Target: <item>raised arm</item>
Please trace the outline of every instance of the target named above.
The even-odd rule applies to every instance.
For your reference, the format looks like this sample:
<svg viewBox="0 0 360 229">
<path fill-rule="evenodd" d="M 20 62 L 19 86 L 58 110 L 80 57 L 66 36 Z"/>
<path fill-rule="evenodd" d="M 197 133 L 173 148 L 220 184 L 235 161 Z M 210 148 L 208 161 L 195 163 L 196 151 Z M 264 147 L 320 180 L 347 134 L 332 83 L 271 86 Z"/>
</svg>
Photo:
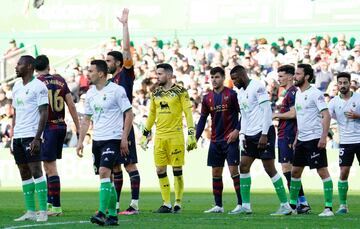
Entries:
<svg viewBox="0 0 360 229">
<path fill-rule="evenodd" d="M 131 61 L 132 59 L 130 51 L 130 42 L 128 24 L 128 19 L 129 9 L 125 8 L 124 7 L 121 17 L 117 17 L 118 21 L 122 23 L 123 27 L 123 40 L 122 49 L 124 60 L 124 66 L 128 68 L 129 67 L 127 63 L 127 61 Z"/>
</svg>

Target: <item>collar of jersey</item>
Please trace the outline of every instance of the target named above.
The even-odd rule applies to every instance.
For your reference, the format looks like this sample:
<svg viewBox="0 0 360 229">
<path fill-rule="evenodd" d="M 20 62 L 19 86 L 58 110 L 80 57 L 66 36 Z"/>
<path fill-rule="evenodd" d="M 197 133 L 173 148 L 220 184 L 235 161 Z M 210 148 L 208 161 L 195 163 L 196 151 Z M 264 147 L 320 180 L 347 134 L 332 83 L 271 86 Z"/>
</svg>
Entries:
<svg viewBox="0 0 360 229">
<path fill-rule="evenodd" d="M 339 97 L 342 99 L 343 99 L 343 97 L 341 93 L 340 93 Z M 353 95 L 353 92 L 351 91 L 350 99 Z"/>
<path fill-rule="evenodd" d="M 26 84 L 25 85 L 23 84 L 25 87 L 27 85 L 35 79 L 35 76 L 33 75 L 30 81 Z"/>
</svg>

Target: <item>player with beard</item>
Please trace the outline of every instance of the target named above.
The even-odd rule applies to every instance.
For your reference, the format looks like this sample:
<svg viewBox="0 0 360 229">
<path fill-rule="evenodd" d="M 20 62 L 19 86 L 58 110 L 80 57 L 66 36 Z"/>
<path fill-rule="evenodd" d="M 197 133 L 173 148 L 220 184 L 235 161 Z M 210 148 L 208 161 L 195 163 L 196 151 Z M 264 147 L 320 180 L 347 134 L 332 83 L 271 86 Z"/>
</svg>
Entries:
<svg viewBox="0 0 360 229">
<path fill-rule="evenodd" d="M 185 163 L 184 158 L 184 140 L 182 114 L 185 113 L 188 131 L 187 148 L 187 152 L 196 148 L 196 142 L 194 124 L 191 109 L 192 105 L 187 91 L 184 87 L 172 83 L 173 73 L 173 68 L 168 64 L 159 64 L 156 71 L 158 78 L 159 85 L 152 93 L 150 99 L 150 106 L 149 115 L 143 133 L 140 144 L 144 150 L 146 149 L 150 134 L 150 131 L 156 120 L 156 133 L 154 143 L 154 157 L 156 169 L 159 180 L 161 193 L 163 201 L 163 205 L 153 213 L 180 213 L 184 188 L 184 184 L 182 172 L 182 167 Z M 169 180 L 167 174 L 167 165 L 172 166 L 174 178 L 175 204 L 173 210 L 170 199 L 170 189 Z"/>
<path fill-rule="evenodd" d="M 123 30 L 122 53 L 118 51 L 112 51 L 107 54 L 106 62 L 108 66 L 109 72 L 113 76 L 111 81 L 123 87 L 130 102 L 132 104 L 133 94 L 133 86 L 135 77 L 132 56 L 130 52 L 130 42 L 128 26 L 128 16 L 129 10 L 125 8 L 122 13 L 122 17 L 117 19 L 123 24 Z M 136 164 L 138 162 L 137 157 L 134 129 L 132 126 L 128 139 L 129 147 L 129 154 L 121 157 L 119 161 L 115 166 L 113 171 L 114 177 L 114 183 L 117 193 L 117 208 L 119 209 L 120 198 L 123 182 L 123 175 L 121 167 L 121 164 L 123 164 L 130 177 L 132 199 L 129 206 L 125 211 L 119 212 L 120 215 L 131 215 L 140 213 L 138 205 L 140 185 L 140 176 Z"/>
<path fill-rule="evenodd" d="M 340 95 L 333 98 L 329 104 L 329 111 L 332 118 L 336 119 L 340 130 L 339 167 L 340 165 L 340 178 L 338 182 L 338 189 L 340 206 L 336 213 L 337 214 L 344 214 L 348 213 L 347 197 L 348 185 L 348 178 L 355 154 L 359 162 L 360 158 L 360 93 L 352 92 L 350 90 L 351 75 L 346 72 L 342 72 L 337 75 L 337 83 L 340 90 Z"/>
<path fill-rule="evenodd" d="M 326 141 L 329 129 L 330 121 L 330 115 L 322 92 L 309 84 L 314 79 L 314 71 L 310 64 L 299 64 L 295 72 L 295 86 L 300 87 L 296 95 L 295 104 L 296 115 L 298 131 L 294 144 L 295 150 L 291 175 L 292 175 L 290 189 L 290 206 L 294 209 L 293 213 L 296 213 L 295 209 L 301 184 L 301 177 L 304 167 L 308 166 L 312 169 L 316 169 L 323 182 L 325 202 L 325 210 L 318 215 L 324 217 L 334 215 L 332 209 L 333 183 L 327 168 Z"/>
<path fill-rule="evenodd" d="M 285 88 L 285 95 L 282 101 L 281 106 L 279 113 L 273 113 L 273 119 L 279 119 L 278 130 L 278 159 L 281 164 L 283 173 L 286 179 L 289 190 L 290 192 L 291 172 L 292 164 L 294 152 L 293 145 L 292 145 L 295 140 L 296 135 L 297 131 L 296 119 L 295 106 L 295 99 L 297 88 L 293 85 L 295 70 L 294 66 L 290 65 L 283 65 L 278 68 L 278 79 L 280 86 Z M 301 187 L 299 193 L 297 212 L 298 214 L 307 213 L 311 210 L 306 200 L 302 186 Z"/>
</svg>

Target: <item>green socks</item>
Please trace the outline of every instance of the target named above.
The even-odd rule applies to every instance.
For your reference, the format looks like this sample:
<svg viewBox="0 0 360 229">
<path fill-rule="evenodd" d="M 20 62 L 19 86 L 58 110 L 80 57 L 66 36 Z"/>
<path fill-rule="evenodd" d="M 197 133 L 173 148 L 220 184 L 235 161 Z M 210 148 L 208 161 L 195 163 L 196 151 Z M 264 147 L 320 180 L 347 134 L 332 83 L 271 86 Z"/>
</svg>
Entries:
<svg viewBox="0 0 360 229">
<path fill-rule="evenodd" d="M 31 179 L 23 181 L 22 182 L 22 187 L 25 200 L 25 205 L 27 210 L 30 211 L 35 211 L 35 200 L 34 196 L 35 186 L 33 179 L 31 177 Z"/>
<path fill-rule="evenodd" d="M 301 187 L 301 179 L 299 178 L 293 178 L 292 176 L 291 180 L 290 189 L 290 204 L 295 205 L 297 204 L 297 202 L 299 191 Z"/>
<path fill-rule="evenodd" d="M 99 211 L 100 211 L 105 214 L 106 214 L 106 210 L 108 209 L 109 204 L 112 191 L 112 185 L 110 181 L 110 178 L 104 178 L 100 180 L 101 183 L 100 188 L 100 204 Z"/>
<path fill-rule="evenodd" d="M 35 189 L 37 193 L 39 203 L 39 207 L 40 211 L 47 211 L 47 185 L 46 180 L 44 176 L 34 179 L 35 185 Z"/>
<path fill-rule="evenodd" d="M 117 197 L 116 190 L 113 184 L 112 183 L 110 198 L 108 208 L 108 212 L 109 216 L 117 216 L 117 208 L 116 210 Z"/>
<path fill-rule="evenodd" d="M 271 179 L 272 181 L 277 194 L 278 198 L 279 199 L 281 203 L 286 203 L 288 202 L 286 192 L 284 187 L 283 182 L 280 175 L 278 173 L 273 177 Z"/>
<path fill-rule="evenodd" d="M 242 199 L 243 204 L 250 204 L 250 196 L 251 178 L 250 173 L 245 173 L 247 174 L 240 174 L 240 188 Z"/>
<path fill-rule="evenodd" d="M 327 177 L 329 178 L 323 179 L 324 196 L 325 202 L 325 207 L 332 207 L 333 191 L 333 183 L 331 179 L 331 177 Z"/>
<path fill-rule="evenodd" d="M 347 197 L 348 185 L 348 181 L 346 180 L 339 180 L 338 183 L 338 187 L 339 199 L 340 205 L 347 205 Z"/>
</svg>

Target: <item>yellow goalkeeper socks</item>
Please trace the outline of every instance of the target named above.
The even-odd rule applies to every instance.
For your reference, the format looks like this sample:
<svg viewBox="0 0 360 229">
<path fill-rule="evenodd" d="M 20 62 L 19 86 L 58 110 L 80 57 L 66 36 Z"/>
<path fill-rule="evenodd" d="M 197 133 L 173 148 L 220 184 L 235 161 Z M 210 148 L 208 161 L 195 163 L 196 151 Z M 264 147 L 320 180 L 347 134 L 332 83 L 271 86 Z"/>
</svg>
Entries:
<svg viewBox="0 0 360 229">
<path fill-rule="evenodd" d="M 167 173 L 162 173 L 164 174 L 158 174 L 159 181 L 161 193 L 164 204 L 165 205 L 170 205 L 171 207 L 170 194 L 170 189 L 169 180 L 167 176 Z"/>
</svg>

